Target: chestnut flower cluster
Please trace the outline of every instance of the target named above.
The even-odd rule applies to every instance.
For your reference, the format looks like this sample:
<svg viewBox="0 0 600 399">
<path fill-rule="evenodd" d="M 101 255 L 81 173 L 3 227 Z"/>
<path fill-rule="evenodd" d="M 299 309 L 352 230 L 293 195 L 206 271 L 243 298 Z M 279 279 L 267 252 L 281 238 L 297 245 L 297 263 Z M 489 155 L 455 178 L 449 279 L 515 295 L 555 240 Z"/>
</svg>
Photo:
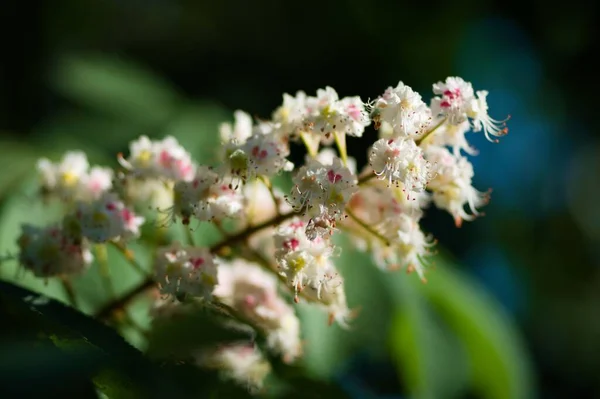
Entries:
<svg viewBox="0 0 600 399">
<path fill-rule="evenodd" d="M 130 144 L 128 155 L 118 154 L 119 170 L 90 166 L 84 152 L 68 152 L 57 163 L 44 158 L 37 163 L 44 199 L 63 202 L 65 211 L 62 221 L 42 227 L 25 224 L 18 240 L 20 263 L 39 277 L 64 277 L 85 272 L 92 260 L 90 244 L 108 243 L 124 250 L 130 241 L 140 238 L 144 210 L 155 209 L 157 214 L 167 212 L 169 221 L 188 227 L 202 222 L 214 224 L 223 233 L 223 241 L 212 247 L 197 247 L 192 241 L 155 248 L 150 286 L 155 286 L 162 293 L 151 311 L 156 320 L 166 320 L 190 309 L 190 302 L 201 307 L 227 309 L 232 325 L 249 326 L 265 338 L 265 345 L 249 342 L 234 343 L 195 354 L 198 364 L 223 370 L 226 375 L 252 388 L 259 388 L 271 368 L 263 350 L 271 351 L 289 363 L 301 358 L 303 346 L 294 303 L 307 302 L 320 307 L 329 315 L 330 322 L 348 326 L 354 314 L 347 304 L 344 280 L 335 261 L 340 251 L 332 242 L 332 235 L 343 231 L 361 250 L 368 251 L 381 269 L 415 271 L 423 281 L 434 240 L 420 229 L 420 219 L 431 204 L 451 214 L 457 226 L 478 216 L 489 195 L 472 187 L 473 167 L 464 154 L 475 155 L 466 138 L 467 132 L 482 132 L 491 142 L 508 133 L 504 122 L 489 117 L 485 91 L 474 92 L 471 84 L 455 76 L 433 85 L 433 98 L 428 106 L 419 94 L 401 82 L 367 104 L 358 97 L 341 98 L 330 86 L 310 96 L 300 90 L 295 96 L 286 95 L 269 120 L 255 120 L 243 111 L 234 112 L 234 122 L 220 125 L 219 164 L 197 165 L 191 154 L 172 137 L 156 140 L 143 136 Z M 379 137 L 368 147 L 368 164 L 360 172 L 346 149 L 347 136 L 360 137 L 371 124 Z M 308 152 L 304 165 L 294 165 L 290 160 L 290 142 L 303 142 Z M 292 173 L 293 188 L 285 194 L 272 185 L 272 178 L 283 173 Z"/>
</svg>

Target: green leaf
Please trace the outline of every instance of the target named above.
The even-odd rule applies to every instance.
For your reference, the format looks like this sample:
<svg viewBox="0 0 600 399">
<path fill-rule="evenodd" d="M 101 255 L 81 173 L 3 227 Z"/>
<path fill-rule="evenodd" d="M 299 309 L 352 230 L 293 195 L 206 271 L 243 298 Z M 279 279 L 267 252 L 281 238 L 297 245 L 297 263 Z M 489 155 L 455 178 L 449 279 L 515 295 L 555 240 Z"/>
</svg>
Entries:
<svg viewBox="0 0 600 399">
<path fill-rule="evenodd" d="M 438 257 L 435 270 L 430 275 L 429 282 L 419 287 L 444 321 L 460 339 L 469 360 L 471 385 L 482 397 L 491 399 L 512 398 L 534 398 L 534 390 L 531 366 L 525 346 L 513 322 L 497 302 L 473 281 L 448 262 Z"/>
<path fill-rule="evenodd" d="M 398 307 L 390 333 L 390 343 L 393 358 L 398 366 L 398 372 L 405 385 L 408 392 L 415 398 L 450 398 L 457 397 L 466 387 L 468 381 L 466 361 L 461 345 L 456 336 L 437 320 L 426 299 L 417 287 L 423 283 L 414 276 L 408 276 L 403 273 L 394 273 L 389 276 L 388 282 L 393 288 L 393 295 Z"/>
<path fill-rule="evenodd" d="M 147 352 L 150 356 L 160 358 L 173 356 L 178 357 L 186 357 L 203 348 L 213 346 L 217 344 L 242 340 L 247 341 L 252 338 L 250 332 L 230 328 L 225 326 L 222 319 L 213 313 L 199 307 L 197 308 L 190 308 L 190 312 L 178 315 L 165 322 L 155 323 L 150 334 Z"/>
<path fill-rule="evenodd" d="M 176 90 L 152 72 L 130 61 L 101 54 L 75 55 L 62 58 L 55 67 L 50 81 L 57 91 L 69 98 L 79 103 L 113 116 L 142 123 L 153 126 L 166 120 L 174 111 L 181 100 Z"/>
<path fill-rule="evenodd" d="M 45 157 L 58 161 L 60 156 L 68 150 L 80 150 L 85 152 L 91 164 L 98 164 L 108 166 L 117 166 L 117 153 L 126 149 L 128 142 L 135 139 L 143 134 L 148 134 L 150 129 L 146 126 L 141 126 L 133 121 L 118 120 L 90 111 L 67 109 L 53 114 L 35 127 L 31 139 L 37 148 L 43 149 Z"/>
<path fill-rule="evenodd" d="M 186 104 L 180 107 L 177 112 L 161 132 L 161 136 L 171 135 L 177 138 L 181 145 L 188 151 L 197 162 L 203 164 L 217 166 L 220 162 L 218 149 L 220 145 L 220 138 L 218 128 L 221 123 L 232 118 L 230 113 L 221 107 L 205 102 L 195 101 Z"/>
<path fill-rule="evenodd" d="M 129 344 L 111 328 L 62 304 L 20 287 L 0 281 L 0 320 L 12 328 L 0 329 L 0 345 L 3 355 L 0 359 L 0 388 L 16 388 L 13 383 L 27 381 L 39 381 L 40 390 L 44 388 L 43 380 L 56 387 L 79 387 L 79 383 L 93 380 L 96 387 L 110 397 L 126 398 L 157 397 L 170 396 L 180 398 L 206 397 L 214 390 L 220 387 L 220 382 L 214 372 L 205 371 L 191 365 L 166 363 L 159 365 L 151 361 Z M 36 398 L 44 393 L 36 392 Z M 31 390 L 37 389 L 34 383 Z M 24 343 L 19 347 L 16 343 Z"/>
<path fill-rule="evenodd" d="M 0 370 L 4 370 L 3 376 L 10 372 L 15 383 L 35 379 L 40 394 L 45 392 L 45 383 L 51 386 L 60 386 L 67 381 L 75 385 L 90 380 L 105 369 L 118 369 L 123 377 L 129 373 L 127 385 L 137 392 L 141 387 L 135 385 L 130 376 L 150 367 L 140 352 L 133 348 L 111 329 L 60 303 L 30 291 L 8 283 L 0 281 L 0 316 L 3 320 L 3 325 L 10 325 L 11 329 L 2 331 L 1 343 L 4 348 L 2 359 Z"/>
<path fill-rule="evenodd" d="M 4 139 L 0 141 L 0 147 L 2 150 L 2 155 L 0 158 L 0 199 L 6 195 L 14 192 L 18 190 L 19 184 L 24 178 L 30 174 L 31 170 L 35 167 L 37 159 L 40 157 L 40 153 L 36 148 L 18 141 L 13 141 Z"/>
</svg>

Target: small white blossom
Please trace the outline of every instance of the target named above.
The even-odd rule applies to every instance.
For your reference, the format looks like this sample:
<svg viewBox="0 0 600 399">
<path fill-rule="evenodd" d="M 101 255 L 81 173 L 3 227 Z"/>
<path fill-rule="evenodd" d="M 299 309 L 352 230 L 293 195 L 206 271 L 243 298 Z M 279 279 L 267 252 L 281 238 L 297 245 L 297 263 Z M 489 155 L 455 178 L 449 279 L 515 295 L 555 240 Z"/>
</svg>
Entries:
<svg viewBox="0 0 600 399">
<path fill-rule="evenodd" d="M 112 187 L 113 173 L 112 169 L 108 168 L 95 166 L 91 168 L 88 174 L 83 177 L 82 182 L 82 193 L 81 197 L 92 200 L 100 198 L 105 193 L 109 191 Z"/>
<path fill-rule="evenodd" d="M 493 139 L 489 136 L 501 137 L 507 134 L 508 130 L 506 127 L 506 122 L 508 118 L 504 120 L 495 120 L 488 115 L 488 111 L 487 98 L 488 92 L 484 90 L 485 91 L 477 91 L 477 98 L 472 98 L 469 104 L 468 115 L 472 120 L 473 131 L 477 132 L 483 130 L 486 138 L 490 141 L 494 142 L 498 142 L 498 139 Z"/>
<path fill-rule="evenodd" d="M 310 288 L 306 293 L 315 301 L 322 301 L 322 289 L 330 287 L 333 280 L 340 281 L 330 259 L 334 252 L 334 248 L 329 240 L 318 237 L 311 240 L 305 232 L 308 224 L 299 218 L 295 218 L 290 221 L 279 226 L 274 238 L 276 250 L 275 255 L 279 266 L 280 274 L 285 277 L 291 287 L 297 294 L 306 288 Z"/>
<path fill-rule="evenodd" d="M 78 220 L 82 235 L 93 242 L 105 242 L 110 240 L 127 239 L 139 236 L 140 232 L 140 227 L 143 223 L 145 219 L 141 216 L 137 216 L 131 209 L 127 208 L 121 200 L 113 193 L 106 193 L 97 200 L 90 202 L 80 202 L 76 204 L 75 217 Z"/>
<path fill-rule="evenodd" d="M 346 205 L 357 189 L 357 179 L 343 163 L 339 158 L 335 157 L 331 165 L 324 165 L 315 159 L 311 159 L 308 163 L 299 170 L 293 180 L 295 185 L 287 199 L 295 210 L 304 212 L 313 218 L 308 228 L 324 226 L 326 230 L 335 227 L 335 221 L 341 219 Z M 318 236 L 322 233 L 315 231 L 314 236 Z"/>
<path fill-rule="evenodd" d="M 336 91 L 329 86 L 324 89 L 318 89 L 316 97 L 307 97 L 305 102 L 306 108 L 306 115 L 304 119 L 304 130 L 315 134 L 326 144 L 331 142 L 333 138 L 333 133 L 361 137 L 366 126 L 370 125 L 370 120 L 360 97 L 347 97 L 340 100 Z"/>
<path fill-rule="evenodd" d="M 315 160 L 311 160 L 304 166 L 299 169 L 293 179 L 295 184 L 290 194 L 287 198 L 291 206 L 297 211 L 305 210 L 324 202 L 324 186 L 325 176 L 327 172 L 325 167 L 319 162 Z"/>
<path fill-rule="evenodd" d="M 416 92 L 402 82 L 399 82 L 395 88 L 390 87 L 375 101 L 371 111 L 377 129 L 384 123 L 391 128 L 392 137 L 413 137 L 421 135 L 429 126 L 432 118 L 431 112 L 429 108 L 422 100 L 420 94 Z M 389 138 L 389 133 L 384 129 L 380 131 L 381 137 Z"/>
<path fill-rule="evenodd" d="M 245 142 L 252 135 L 253 129 L 253 122 L 251 116 L 245 112 L 237 109 L 234 113 L 235 122 L 232 126 L 230 123 L 222 123 L 219 127 L 219 131 L 222 142 L 234 141 L 241 144 Z"/>
<path fill-rule="evenodd" d="M 59 226 L 51 226 L 42 228 L 23 223 L 21 227 L 21 233 L 17 241 L 19 248 L 19 261 L 26 269 L 30 270 L 38 277 L 50 277 L 62 275 L 69 275 L 79 273 L 86 269 L 92 260 L 92 255 L 80 237 L 73 237 L 68 234 Z"/>
<path fill-rule="evenodd" d="M 212 297 L 212 292 L 218 281 L 216 261 L 207 249 L 203 248 L 186 247 L 182 247 L 177 243 L 170 245 L 172 246 L 160 248 L 157 253 L 154 267 L 156 280 L 160 286 L 161 294 L 175 296 L 184 294 L 208 300 Z"/>
<path fill-rule="evenodd" d="M 341 132 L 350 136 L 361 137 L 364 132 L 366 126 L 370 125 L 370 119 L 368 113 L 365 109 L 365 105 L 359 97 L 355 96 L 356 97 L 346 97 L 341 99 L 339 105 L 340 111 L 338 116 L 339 120 L 335 127 L 336 131 Z"/>
<path fill-rule="evenodd" d="M 212 168 L 205 166 L 199 166 L 194 178 L 190 181 L 181 181 L 175 184 L 173 191 L 173 208 L 170 210 L 172 214 L 172 218 L 181 217 L 183 224 L 189 224 L 192 215 L 201 221 L 218 220 L 239 214 L 243 208 L 243 196 L 239 187 L 232 187 L 222 182 L 220 177 Z"/>
<path fill-rule="evenodd" d="M 292 307 L 287 304 L 279 295 L 277 291 L 277 281 L 273 275 L 264 271 L 257 265 L 240 260 L 227 264 L 220 264 L 218 272 L 219 283 L 212 294 L 220 301 L 236 310 L 245 318 L 261 329 L 267 336 L 267 343 L 272 350 L 282 354 L 286 362 L 291 362 L 301 354 L 301 347 L 299 323 Z"/>
<path fill-rule="evenodd" d="M 249 389 L 251 393 L 258 393 L 263 387 L 265 378 L 271 371 L 271 365 L 265 358 L 260 350 L 252 343 L 240 343 L 221 346 L 215 350 L 204 351 L 199 355 L 197 360 L 200 366 L 211 367 L 220 370 L 222 375 Z"/>
<path fill-rule="evenodd" d="M 430 249 L 435 243 L 419 229 L 418 222 L 404 214 L 400 223 L 404 226 L 397 231 L 397 239 L 389 245 L 384 245 L 375 241 L 371 247 L 372 255 L 376 265 L 383 269 L 391 270 L 395 270 L 403 268 L 409 273 L 416 271 L 420 279 L 425 282 L 425 266 L 427 266 L 426 259 L 431 253 Z"/>
<path fill-rule="evenodd" d="M 467 119 L 467 113 L 474 97 L 474 92 L 471 83 L 465 81 L 459 77 L 448 77 L 445 82 L 439 82 L 433 85 L 433 91 L 437 96 L 432 99 L 431 106 L 434 116 L 441 115 L 447 118 L 448 122 L 452 124 L 459 124 L 463 122 Z"/>
<path fill-rule="evenodd" d="M 387 181 L 389 185 L 402 183 L 407 191 L 406 195 L 410 197 L 411 193 L 423 191 L 430 178 L 430 166 L 423 156 L 421 148 L 411 139 L 379 139 L 372 146 L 369 156 L 369 162 L 375 173 L 382 180 Z"/>
<path fill-rule="evenodd" d="M 282 171 L 291 171 L 293 168 L 293 164 L 285 158 L 289 155 L 289 149 L 287 143 L 282 142 L 278 136 L 274 134 L 256 134 L 249 137 L 247 141 L 240 145 L 233 143 L 228 144 L 226 152 L 226 171 L 232 175 L 238 177 L 244 182 L 251 180 L 259 176 L 265 176 L 270 177 L 275 175 Z"/>
<path fill-rule="evenodd" d="M 307 98 L 306 93 L 302 91 L 298 91 L 295 97 L 288 94 L 283 94 L 283 104 L 274 111 L 272 116 L 273 122 L 279 124 L 284 135 L 289 137 L 297 135 L 303 126 L 304 120 L 308 113 L 306 104 Z"/>
<path fill-rule="evenodd" d="M 470 123 L 466 120 L 458 124 L 452 124 L 447 122 L 443 123 L 419 145 L 423 148 L 430 146 L 434 146 L 441 147 L 446 146 L 451 147 L 454 155 L 458 157 L 461 153 L 461 150 L 470 155 L 476 155 L 477 151 L 470 145 L 466 139 L 465 134 L 470 131 L 471 127 Z"/>
<path fill-rule="evenodd" d="M 60 162 L 54 163 L 45 158 L 39 160 L 37 164 L 37 168 L 41 178 L 41 183 L 44 190 L 49 193 L 55 194 L 59 197 L 66 200 L 72 200 L 78 198 L 82 181 L 86 176 L 89 166 L 85 153 L 78 151 L 72 151 L 66 153 Z"/>
<path fill-rule="evenodd" d="M 325 165 L 314 159 L 309 161 L 306 166 L 302 167 L 298 172 L 294 178 L 295 185 L 289 197 L 290 204 L 297 210 L 318 208 L 319 205 L 323 205 L 332 213 L 337 213 L 343 211 L 345 205 L 352 195 L 356 190 L 356 178 L 347 167 L 345 167 L 340 159 L 336 157 L 330 165 Z"/>
<path fill-rule="evenodd" d="M 316 156 L 315 159 L 325 166 L 329 166 L 333 165 L 334 161 L 338 156 L 335 150 L 331 148 L 322 148 Z M 356 174 L 357 166 L 356 159 L 352 157 L 348 157 L 346 162 L 346 166 L 352 174 Z M 307 162 L 309 159 L 307 157 Z"/>
<path fill-rule="evenodd" d="M 209 190 L 207 197 L 200 201 L 198 209 L 196 210 L 195 217 L 201 221 L 210 220 L 221 220 L 225 218 L 238 216 L 242 211 L 244 199 L 240 187 L 232 187 L 229 185 L 222 183 L 212 185 Z"/>
<path fill-rule="evenodd" d="M 155 178 L 140 178 L 120 172 L 113 178 L 113 191 L 128 205 L 139 207 L 148 207 L 154 209 L 169 209 L 173 207 L 173 183 Z"/>
<path fill-rule="evenodd" d="M 362 187 L 350 202 L 349 207 L 354 215 L 368 226 L 390 242 L 394 240 L 397 234 L 398 226 L 398 218 L 402 215 L 408 215 L 416 220 L 420 219 L 423 213 L 423 209 L 429 204 L 429 195 L 424 191 L 415 195 L 408 200 L 403 187 L 388 187 L 381 181 L 372 181 L 367 185 Z M 352 233 L 360 248 L 366 251 L 369 246 L 370 240 L 377 239 L 351 218 L 347 218 L 344 223 Z"/>
<path fill-rule="evenodd" d="M 472 164 L 464 157 L 457 157 L 452 154 L 445 148 L 432 146 L 427 148 L 426 156 L 434 166 L 434 177 L 430 182 L 428 188 L 433 191 L 433 201 L 437 208 L 446 210 L 454 217 L 456 225 L 460 226 L 463 220 L 473 220 L 479 213 L 477 209 L 489 202 L 489 193 L 483 193 L 472 187 L 472 178 L 474 174 Z M 468 214 L 464 209 L 467 204 L 473 214 Z"/>
<path fill-rule="evenodd" d="M 155 178 L 179 181 L 188 181 L 193 178 L 195 171 L 195 166 L 191 159 L 190 155 L 177 141 L 174 137 L 168 136 L 160 141 L 151 141 L 147 136 L 141 136 L 138 140 L 130 143 L 130 155 L 127 160 L 120 154 L 119 161 L 122 166 L 131 172 L 134 176 L 142 178 Z"/>
<path fill-rule="evenodd" d="M 245 185 L 242 189 L 244 200 L 244 211 L 247 221 L 251 224 L 260 224 L 274 217 L 279 212 L 289 212 L 292 208 L 283 200 L 283 196 L 279 188 L 273 187 L 273 193 L 277 199 L 276 204 L 271 193 L 271 192 L 264 182 L 259 180 L 255 180 Z"/>
</svg>

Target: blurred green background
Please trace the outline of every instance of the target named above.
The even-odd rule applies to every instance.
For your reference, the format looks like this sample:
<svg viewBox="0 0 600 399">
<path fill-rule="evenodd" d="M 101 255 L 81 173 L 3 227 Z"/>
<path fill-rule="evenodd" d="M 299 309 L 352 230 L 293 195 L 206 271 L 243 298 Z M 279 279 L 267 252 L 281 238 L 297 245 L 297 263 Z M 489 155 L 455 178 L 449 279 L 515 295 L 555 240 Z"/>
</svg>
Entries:
<svg viewBox="0 0 600 399">
<path fill-rule="evenodd" d="M 339 265 L 348 282 L 350 306 L 363 308 L 352 332 L 325 327 L 325 316 L 306 306 L 300 310 L 305 320 L 308 371 L 337 381 L 356 397 L 513 398 L 525 397 L 568 398 L 600 397 L 600 271 L 599 142 L 594 103 L 597 91 L 598 51 L 597 5 L 576 0 L 555 8 L 542 1 L 525 3 L 516 1 L 412 2 L 342 0 L 289 2 L 282 1 L 72 0 L 25 2 L 6 0 L 0 6 L 0 36 L 4 43 L 0 71 L 0 253 L 14 252 L 18 223 L 52 220 L 52 215 L 35 200 L 34 162 L 42 155 L 56 159 L 67 149 L 85 149 L 93 163 L 116 165 L 115 153 L 127 150 L 127 142 L 143 133 L 157 138 L 172 133 L 202 162 L 213 162 L 218 124 L 238 108 L 265 119 L 281 101 L 281 94 L 332 86 L 343 96 L 359 95 L 366 101 L 401 80 L 430 99 L 431 84 L 454 74 L 473 82 L 475 89 L 488 89 L 491 116 L 502 119 L 510 113 L 509 134 L 496 146 L 477 135 L 471 140 L 481 153 L 473 159 L 476 187 L 495 189 L 485 217 L 456 230 L 449 215 L 430 209 L 423 227 L 439 239 L 442 254 L 424 286 L 401 273 L 390 276 L 373 269 L 368 258 L 348 250 Z M 106 300 L 96 270 L 75 283 L 86 290 L 84 309 L 91 312 Z M 349 140 L 350 151 L 362 166 L 375 133 L 371 130 L 361 140 Z M 57 282 L 42 283 L 25 275 L 19 284 L 63 298 Z M 136 283 L 135 272 L 113 263 L 119 293 Z M 14 265 L 2 264 L 1 278 L 15 280 Z M 296 147 L 293 158 L 302 159 L 301 150 Z"/>
</svg>

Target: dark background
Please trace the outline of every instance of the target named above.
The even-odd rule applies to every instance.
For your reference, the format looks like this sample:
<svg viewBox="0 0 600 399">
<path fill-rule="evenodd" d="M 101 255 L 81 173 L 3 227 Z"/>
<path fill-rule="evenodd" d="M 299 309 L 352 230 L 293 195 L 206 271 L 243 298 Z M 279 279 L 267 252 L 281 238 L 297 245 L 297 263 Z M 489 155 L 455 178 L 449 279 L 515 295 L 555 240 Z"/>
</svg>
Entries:
<svg viewBox="0 0 600 399">
<path fill-rule="evenodd" d="M 500 120 L 510 113 L 509 134 L 500 144 L 487 143 L 479 134 L 472 141 L 481 153 L 474 159 L 476 188 L 493 187 L 492 203 L 485 209 L 487 216 L 456 231 L 446 213 L 429 212 L 424 227 L 434 234 L 446 249 L 461 259 L 465 269 L 482 281 L 519 323 L 534 361 L 541 398 L 600 397 L 600 278 L 598 242 L 600 238 L 598 110 L 596 105 L 598 94 L 599 49 L 596 3 L 572 1 L 553 7 L 546 2 L 468 1 L 461 2 L 327 1 L 265 1 L 88 0 L 26 1 L 5 0 L 0 6 L 0 35 L 2 54 L 0 64 L 0 134 L 3 140 L 32 142 L 53 140 L 56 127 L 74 115 L 86 115 L 86 110 L 56 83 L 56 70 L 66 56 L 114 57 L 140 64 L 172 83 L 182 95 L 216 103 L 229 110 L 242 109 L 266 119 L 281 100 L 282 93 L 311 92 L 330 84 L 341 96 L 359 95 L 364 99 L 373 98 L 400 79 L 430 99 L 431 84 L 454 74 L 473 82 L 475 89 L 489 89 L 490 114 Z M 372 131 L 361 140 L 350 141 L 350 151 L 363 165 L 366 147 L 375 137 Z M 103 138 L 81 124 L 80 136 L 101 144 Z M 106 142 L 106 152 L 122 148 Z"/>
</svg>

